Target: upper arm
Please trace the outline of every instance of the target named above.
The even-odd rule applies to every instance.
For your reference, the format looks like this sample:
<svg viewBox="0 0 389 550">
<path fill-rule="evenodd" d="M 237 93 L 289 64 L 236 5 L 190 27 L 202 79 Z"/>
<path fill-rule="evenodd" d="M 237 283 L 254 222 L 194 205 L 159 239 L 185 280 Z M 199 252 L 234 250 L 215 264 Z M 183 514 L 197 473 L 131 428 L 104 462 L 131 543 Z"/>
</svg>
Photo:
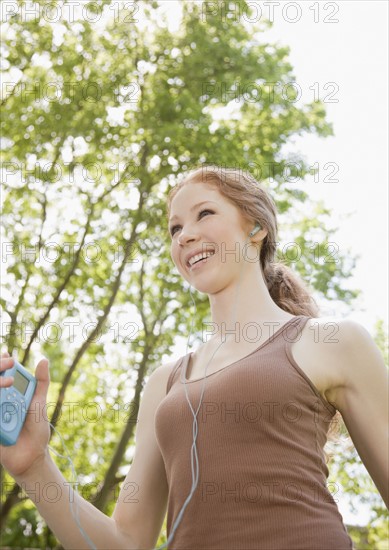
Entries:
<svg viewBox="0 0 389 550">
<path fill-rule="evenodd" d="M 368 331 L 361 324 L 349 319 L 345 319 L 340 322 L 340 339 L 339 343 L 337 365 L 343 379 L 343 383 L 336 395 L 335 405 L 342 415 L 345 424 L 357 451 L 382 497 L 387 507 L 389 507 L 389 469 L 388 452 L 389 436 L 388 403 L 389 375 L 381 353 Z"/>
<path fill-rule="evenodd" d="M 167 505 L 168 487 L 164 464 L 156 438 L 154 427 L 154 418 L 157 407 L 166 394 L 166 385 L 173 363 L 169 363 L 156 369 L 150 376 L 145 386 L 139 408 L 137 425 L 135 435 L 136 442 L 135 453 L 131 466 L 125 480 L 122 485 L 118 500 L 112 516 L 120 530 L 127 533 L 141 548 L 155 548 L 166 513 Z"/>
</svg>

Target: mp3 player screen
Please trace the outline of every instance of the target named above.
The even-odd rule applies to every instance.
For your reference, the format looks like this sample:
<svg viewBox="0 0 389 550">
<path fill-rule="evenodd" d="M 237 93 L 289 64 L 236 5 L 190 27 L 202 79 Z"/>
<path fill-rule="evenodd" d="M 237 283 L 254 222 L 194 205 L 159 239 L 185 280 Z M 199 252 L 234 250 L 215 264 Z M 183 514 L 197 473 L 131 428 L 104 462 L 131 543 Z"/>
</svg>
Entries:
<svg viewBox="0 0 389 550">
<path fill-rule="evenodd" d="M 14 381 L 13 385 L 21 394 L 25 395 L 27 389 L 30 381 L 17 370 L 14 374 Z"/>
</svg>

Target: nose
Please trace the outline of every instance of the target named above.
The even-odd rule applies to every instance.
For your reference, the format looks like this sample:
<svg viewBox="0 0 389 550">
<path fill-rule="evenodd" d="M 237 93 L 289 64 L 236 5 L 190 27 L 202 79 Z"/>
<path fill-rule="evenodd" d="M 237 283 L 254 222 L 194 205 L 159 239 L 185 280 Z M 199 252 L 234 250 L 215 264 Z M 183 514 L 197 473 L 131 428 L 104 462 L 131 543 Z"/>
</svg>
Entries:
<svg viewBox="0 0 389 550">
<path fill-rule="evenodd" d="M 181 246 L 189 242 L 197 240 L 196 239 L 196 237 L 193 232 L 189 231 L 185 231 L 181 230 L 179 235 L 178 238 L 178 242 Z"/>
</svg>

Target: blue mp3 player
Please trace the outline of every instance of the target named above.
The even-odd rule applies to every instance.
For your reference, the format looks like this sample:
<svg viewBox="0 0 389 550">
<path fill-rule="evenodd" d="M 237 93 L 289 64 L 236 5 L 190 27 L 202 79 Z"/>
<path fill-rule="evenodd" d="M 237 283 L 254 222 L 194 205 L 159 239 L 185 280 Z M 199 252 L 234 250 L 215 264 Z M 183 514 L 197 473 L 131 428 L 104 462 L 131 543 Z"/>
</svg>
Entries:
<svg viewBox="0 0 389 550">
<path fill-rule="evenodd" d="M 14 382 L 12 386 L 4 388 L 0 388 L 0 444 L 6 446 L 10 446 L 15 444 L 22 428 L 37 384 L 36 378 L 31 374 L 19 363 L 15 359 L 13 367 L 1 372 L 0 375 L 5 376 L 14 376 Z"/>
</svg>

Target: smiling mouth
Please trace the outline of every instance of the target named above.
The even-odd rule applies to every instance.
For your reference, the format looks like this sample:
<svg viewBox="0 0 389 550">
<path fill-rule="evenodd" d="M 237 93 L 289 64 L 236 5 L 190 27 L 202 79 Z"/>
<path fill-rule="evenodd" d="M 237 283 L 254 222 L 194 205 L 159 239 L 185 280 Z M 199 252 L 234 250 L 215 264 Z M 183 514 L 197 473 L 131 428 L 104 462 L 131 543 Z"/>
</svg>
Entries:
<svg viewBox="0 0 389 550">
<path fill-rule="evenodd" d="M 197 265 L 203 264 L 207 263 L 208 260 L 214 256 L 215 256 L 215 252 L 214 252 L 211 254 L 206 256 L 205 258 L 198 260 L 192 264 L 187 264 L 188 269 L 191 270 Z"/>
</svg>

